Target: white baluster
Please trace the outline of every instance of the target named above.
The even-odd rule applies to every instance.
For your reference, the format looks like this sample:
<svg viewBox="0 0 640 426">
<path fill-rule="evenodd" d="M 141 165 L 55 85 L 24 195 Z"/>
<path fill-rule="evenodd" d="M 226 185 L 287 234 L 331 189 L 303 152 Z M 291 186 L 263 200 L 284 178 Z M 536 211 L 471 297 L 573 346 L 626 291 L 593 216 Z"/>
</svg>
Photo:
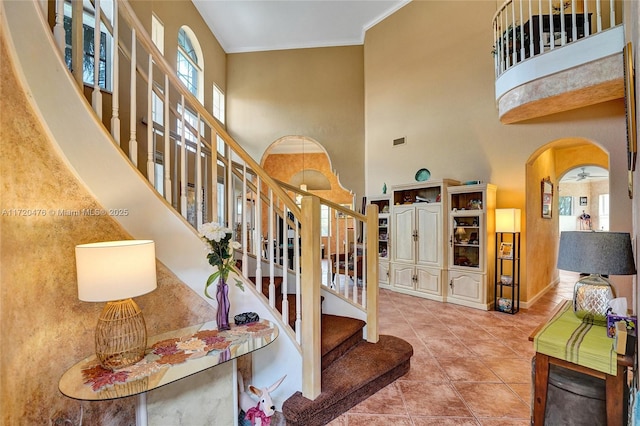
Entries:
<svg viewBox="0 0 640 426">
<path fill-rule="evenodd" d="M 596 0 L 596 16 L 597 28 L 597 32 L 601 32 L 602 30 L 602 17 L 601 2 L 600 0 Z M 611 4 L 612 3 L 614 1 L 610 0 Z"/>
<path fill-rule="evenodd" d="M 552 51 L 555 47 L 555 31 L 554 27 L 553 10 L 552 0 L 549 0 L 549 14 L 550 36 L 550 48 Z"/>
<path fill-rule="evenodd" d="M 572 41 L 576 41 L 578 39 L 577 16 L 576 18 L 575 3 L 574 5 L 575 0 L 571 0 L 571 12 L 572 32 Z"/>
<path fill-rule="evenodd" d="M 100 56 L 101 46 L 100 42 L 101 28 L 101 15 L 100 0 L 94 0 L 95 2 L 94 40 L 94 58 L 93 56 L 94 64 L 94 85 L 92 95 L 92 106 L 98 117 L 102 120 L 102 96 L 99 84 L 100 64 Z"/>
<path fill-rule="evenodd" d="M 179 165 L 180 173 L 180 213 L 185 219 L 187 216 L 187 185 L 186 162 L 186 132 L 185 115 L 186 111 L 184 95 L 181 95 L 181 131 L 180 138 L 181 142 L 180 149 L 180 167 Z"/>
<path fill-rule="evenodd" d="M 135 167 L 138 163 L 137 156 L 137 151 L 136 128 L 137 124 L 136 119 L 136 58 L 136 33 L 135 29 L 132 29 L 132 44 L 131 49 L 130 72 L 131 89 L 130 90 L 130 128 L 129 151 L 129 157 Z"/>
<path fill-rule="evenodd" d="M 527 0 L 529 16 L 528 22 L 529 26 L 529 35 L 530 33 L 529 40 L 529 45 L 530 57 L 534 56 L 534 40 L 533 33 L 534 35 L 533 22 L 532 1 L 533 0 Z"/>
<path fill-rule="evenodd" d="M 615 4 L 614 0 L 609 0 L 610 8 L 610 27 L 608 28 L 613 28 L 615 25 L 616 14 L 615 13 Z"/>
<path fill-rule="evenodd" d="M 148 71 L 147 94 L 147 177 L 152 187 L 155 187 L 155 141 L 153 135 L 154 134 L 153 130 L 154 124 L 152 107 L 153 105 L 153 59 L 151 54 L 148 55 Z"/>
<path fill-rule="evenodd" d="M 246 196 L 248 190 L 247 183 L 247 167 L 246 160 L 243 164 L 243 185 L 242 189 L 243 199 L 243 222 L 242 227 L 243 239 L 243 246 L 244 248 L 243 253 L 243 264 L 248 261 L 248 257 L 249 247 L 245 247 L 244 241 L 245 243 L 247 240 L 246 236 L 247 232 L 247 221 L 244 217 L 248 218 L 250 217 L 250 213 L 254 215 L 253 217 L 257 218 L 259 216 L 255 216 L 255 212 L 245 212 L 246 208 L 244 199 L 248 198 Z M 257 253 L 256 249 L 254 247 L 254 253 Z M 255 247 L 256 242 L 254 242 Z M 255 208 L 255 205 L 252 207 Z"/>
<path fill-rule="evenodd" d="M 542 13 L 542 0 L 538 0 L 539 2 L 538 6 L 539 12 L 538 27 L 539 25 L 539 49 L 540 53 L 544 53 L 545 49 L 544 48 L 543 32 L 544 34 L 543 28 L 543 24 L 544 16 Z"/>
<path fill-rule="evenodd" d="M 523 10 L 523 0 L 520 0 L 519 3 L 520 26 L 520 47 L 521 57 L 520 55 L 521 60 L 525 59 L 525 48 L 524 31 Z"/>
<path fill-rule="evenodd" d="M 565 15 L 565 10 L 562 1 L 561 1 L 559 6 L 560 8 L 560 24 L 561 42 L 561 46 L 564 46 L 567 42 L 566 32 Z"/>
<path fill-rule="evenodd" d="M 196 219 L 196 228 L 199 229 L 203 223 L 203 217 L 202 210 L 203 212 L 202 185 L 202 159 L 201 126 L 201 116 L 199 112 L 197 115 L 196 130 L 196 144 L 195 167 L 195 190 L 196 192 L 195 197 Z"/>
<path fill-rule="evenodd" d="M 165 198 L 172 206 L 172 191 L 171 168 L 171 153 L 170 122 L 169 92 L 170 92 L 168 75 L 165 75 L 164 86 L 163 116 L 164 116 L 163 122 L 164 128 L 164 156 L 163 160 L 164 174 L 164 182 Z M 212 190 L 215 200 L 215 192 L 217 188 L 214 184 Z M 216 170 L 214 162 L 214 166 L 213 170 Z"/>
<path fill-rule="evenodd" d="M 583 11 L 584 29 L 584 33 L 585 37 L 588 37 L 591 33 L 589 17 L 588 0 L 584 0 L 583 3 Z"/>
<path fill-rule="evenodd" d="M 228 144 L 227 145 L 225 141 L 225 149 L 226 171 L 226 186 L 227 190 L 226 195 L 227 215 L 226 219 L 228 228 L 232 228 L 232 224 L 234 208 L 234 192 L 232 188 L 234 180 L 233 179 L 233 173 L 232 169 L 233 165 L 232 156 L 233 158 L 232 152 Z"/>
<path fill-rule="evenodd" d="M 83 2 L 79 1 L 73 1 L 72 6 L 72 74 L 78 86 L 82 89 L 84 84 L 83 80 L 84 62 L 84 50 L 83 46 L 84 42 L 83 13 Z"/>
<path fill-rule="evenodd" d="M 118 0 L 113 0 L 113 35 L 112 68 L 113 69 L 112 76 L 113 85 L 112 90 L 112 106 L 111 129 L 111 135 L 119 146 L 120 140 L 120 128 L 119 105 L 119 35 L 119 27 Z"/>
<path fill-rule="evenodd" d="M 283 248 L 284 258 L 283 265 L 287 265 L 287 268 L 283 267 L 283 280 L 281 288 L 282 296 L 282 319 L 285 324 L 289 323 L 287 289 L 287 283 L 288 273 L 287 269 L 289 264 L 288 246 L 289 242 L 288 235 L 288 230 L 287 230 L 286 249 Z M 289 209 L 285 206 L 283 210 L 283 214 L 285 219 L 285 224 L 288 217 Z M 295 261 L 295 250 L 293 250 L 294 256 L 290 261 Z M 288 229 L 286 226 L 285 229 Z M 284 248 L 284 242 L 283 245 Z"/>
<path fill-rule="evenodd" d="M 258 176 L 256 186 L 256 197 L 257 201 L 256 206 L 256 218 L 260 218 L 256 223 L 257 235 L 262 238 L 262 201 L 261 197 L 262 191 L 262 185 L 260 177 Z M 259 255 L 256 264 L 256 284 L 258 292 L 261 292 L 262 272 L 262 259 Z M 267 252 L 261 257 L 265 257 L 272 261 L 273 247 L 273 242 L 271 233 L 269 231 L 266 240 L 266 248 Z M 244 262 L 243 267 L 244 269 Z"/>
<path fill-rule="evenodd" d="M 294 220 L 295 228 L 294 251 L 296 254 L 294 257 L 294 262 L 296 282 L 296 315 L 295 326 L 296 340 L 298 344 L 302 344 L 302 333 L 301 294 L 301 281 L 300 258 L 298 254 L 300 249 L 299 221 L 296 217 Z"/>
<path fill-rule="evenodd" d="M 57 45 L 62 56 L 64 58 L 65 49 L 66 45 L 65 39 L 64 18 L 64 0 L 56 0 L 55 20 L 55 24 L 53 30 L 54 37 Z"/>
<path fill-rule="evenodd" d="M 271 261 L 269 264 L 270 268 L 269 273 L 269 287 L 268 291 L 269 299 L 269 303 L 271 307 L 275 307 L 275 288 L 274 284 L 275 268 L 275 262 Z M 274 225 L 275 213 L 274 208 L 273 193 L 270 187 L 268 191 L 269 205 L 269 222 L 268 224 L 270 233 L 273 234 L 274 230 Z M 283 227 L 286 231 L 286 216 L 283 222 Z M 286 268 L 283 261 L 283 274 L 287 273 Z M 283 248 L 284 251 L 284 242 L 282 242 Z"/>
</svg>

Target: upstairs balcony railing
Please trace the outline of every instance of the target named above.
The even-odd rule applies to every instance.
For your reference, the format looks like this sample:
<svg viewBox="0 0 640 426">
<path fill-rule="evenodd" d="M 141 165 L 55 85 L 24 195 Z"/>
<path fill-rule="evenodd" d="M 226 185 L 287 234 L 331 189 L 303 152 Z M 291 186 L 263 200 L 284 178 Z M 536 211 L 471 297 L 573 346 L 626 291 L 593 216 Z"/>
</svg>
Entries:
<svg viewBox="0 0 640 426">
<path fill-rule="evenodd" d="M 494 39 L 493 52 L 495 60 L 496 79 L 512 67 L 523 61 L 567 45 L 622 24 L 622 0 L 506 0 L 494 15 L 493 22 Z"/>
<path fill-rule="evenodd" d="M 283 331 L 295 342 L 303 359 L 302 394 L 314 400 L 320 392 L 320 341 L 320 291 L 321 287 L 359 310 L 367 321 L 367 340 L 374 342 L 378 340 L 377 319 L 378 229 L 377 208 L 373 205 L 364 215 L 297 188 L 274 181 L 184 85 L 172 65 L 157 48 L 127 0 L 62 1 L 52 0 L 50 10 L 55 11 L 52 24 L 55 40 L 76 81 L 91 102 L 96 115 L 129 158 L 161 196 L 197 230 L 205 222 L 219 222 L 232 229 L 242 247 L 239 254 L 242 276 L 255 282 L 256 292 L 282 321 Z M 348 266 L 354 249 L 363 259 L 361 268 L 356 268 L 348 281 L 322 280 L 321 225 L 330 231 L 330 244 L 325 249 L 325 259 L 339 258 Z M 283 282 L 277 295 L 276 280 Z M 276 300 L 282 300 L 280 310 L 276 310 Z"/>
</svg>

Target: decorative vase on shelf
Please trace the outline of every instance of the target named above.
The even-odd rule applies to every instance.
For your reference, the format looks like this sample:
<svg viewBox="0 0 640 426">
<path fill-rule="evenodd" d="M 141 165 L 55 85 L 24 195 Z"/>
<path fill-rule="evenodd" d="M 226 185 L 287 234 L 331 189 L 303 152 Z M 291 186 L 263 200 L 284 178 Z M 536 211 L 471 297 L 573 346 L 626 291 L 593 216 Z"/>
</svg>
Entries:
<svg viewBox="0 0 640 426">
<path fill-rule="evenodd" d="M 230 305 L 228 293 L 229 291 L 228 287 L 224 278 L 220 277 L 217 285 L 216 298 L 218 306 L 216 317 L 217 323 L 217 327 L 219 331 L 228 330 L 230 329 L 229 318 Z"/>
</svg>

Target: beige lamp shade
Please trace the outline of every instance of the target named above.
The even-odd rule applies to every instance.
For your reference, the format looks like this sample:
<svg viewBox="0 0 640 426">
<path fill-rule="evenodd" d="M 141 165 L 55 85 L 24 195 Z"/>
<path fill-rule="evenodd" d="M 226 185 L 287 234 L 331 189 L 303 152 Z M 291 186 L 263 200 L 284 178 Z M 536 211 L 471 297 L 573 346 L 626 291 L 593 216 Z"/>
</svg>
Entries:
<svg viewBox="0 0 640 426">
<path fill-rule="evenodd" d="M 157 286 L 156 273 L 155 242 L 149 240 L 127 240 L 123 241 L 112 241 L 78 245 L 75 250 L 76 256 L 78 295 L 80 300 L 90 302 L 100 302 L 120 300 L 139 296 L 155 290 Z"/>
<path fill-rule="evenodd" d="M 500 233 L 516 233 L 521 232 L 521 213 L 520 209 L 508 208 L 510 209 L 496 209 L 495 212 L 496 227 L 495 232 Z"/>
</svg>

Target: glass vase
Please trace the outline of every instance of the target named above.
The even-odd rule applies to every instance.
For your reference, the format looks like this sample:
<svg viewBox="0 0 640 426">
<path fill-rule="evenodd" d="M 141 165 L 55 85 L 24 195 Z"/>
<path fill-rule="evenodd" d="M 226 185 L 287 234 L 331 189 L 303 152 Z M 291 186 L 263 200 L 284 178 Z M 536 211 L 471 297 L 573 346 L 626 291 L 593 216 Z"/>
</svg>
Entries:
<svg viewBox="0 0 640 426">
<path fill-rule="evenodd" d="M 218 306 L 217 315 L 216 317 L 218 330 L 221 331 L 230 329 L 229 318 L 230 305 L 228 293 L 229 291 L 228 287 L 224 278 L 220 276 L 217 286 L 216 299 Z"/>
</svg>

